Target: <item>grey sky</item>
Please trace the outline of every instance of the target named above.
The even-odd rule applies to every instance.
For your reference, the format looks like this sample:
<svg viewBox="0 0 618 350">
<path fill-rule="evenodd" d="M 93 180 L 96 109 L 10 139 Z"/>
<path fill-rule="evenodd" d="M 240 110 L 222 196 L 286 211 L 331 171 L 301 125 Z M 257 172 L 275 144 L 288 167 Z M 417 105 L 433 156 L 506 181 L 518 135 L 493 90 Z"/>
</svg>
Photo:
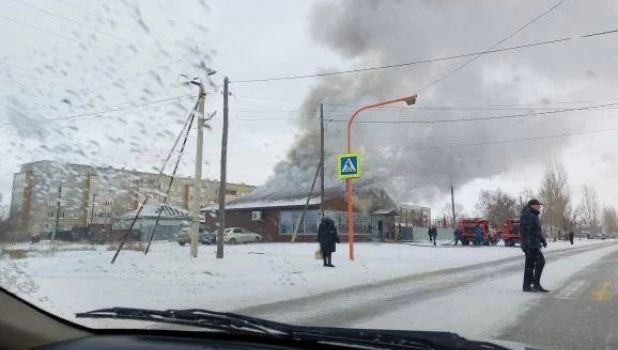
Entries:
<svg viewBox="0 0 618 350">
<path fill-rule="evenodd" d="M 408 1 L 361 2 L 331 1 L 206 1 L 207 9 L 198 0 L 182 2 L 165 1 L 107 2 L 109 11 L 95 1 L 63 1 L 2 0 L 3 15 L 90 44 L 85 51 L 78 44 L 0 18 L 0 86 L 0 124 L 13 123 L 19 127 L 0 127 L 0 146 L 4 150 L 0 172 L 0 190 L 8 201 L 12 176 L 22 162 L 48 158 L 150 170 L 159 165 L 194 100 L 190 98 L 92 117 L 35 125 L 42 119 L 126 106 L 125 101 L 147 101 L 194 93 L 177 79 L 178 74 L 196 75 L 200 58 L 219 72 L 212 80 L 218 86 L 226 74 L 233 80 L 306 73 L 343 68 L 394 63 L 484 49 L 556 2 Z M 479 189 L 500 187 L 514 194 L 526 187 L 536 188 L 545 164 L 557 158 L 565 162 L 576 199 L 583 184 L 594 183 L 603 202 L 617 203 L 618 187 L 612 183 L 617 164 L 614 152 L 616 132 L 487 147 L 415 152 L 413 148 L 478 140 L 496 140 L 615 127 L 614 110 L 562 114 L 470 125 L 452 124 L 433 126 L 386 124 L 356 124 L 354 139 L 365 147 L 369 163 L 382 180 L 391 172 L 398 178 L 389 185 L 398 191 L 398 200 L 441 207 L 446 200 L 443 192 L 451 180 L 458 184 L 458 199 L 471 214 Z M 612 85 L 616 77 L 616 35 L 539 48 L 484 56 L 448 80 L 421 93 L 417 106 L 478 106 L 516 104 L 540 106 L 545 102 L 576 101 L 610 101 L 617 98 Z M 300 124 L 305 97 L 323 83 L 319 78 L 294 81 L 232 85 L 229 166 L 230 181 L 263 184 L 299 137 L 318 124 L 313 120 Z M 325 102 L 332 119 L 346 119 L 352 108 L 336 104 L 343 102 L 357 104 L 401 95 L 416 91 L 460 62 L 456 61 L 344 77 L 351 88 Z M 611 1 L 568 0 L 551 14 L 501 46 L 506 46 L 616 28 L 616 7 Z M 218 178 L 221 96 L 215 92 L 208 96 L 207 111 L 219 110 L 205 139 L 205 176 Z M 407 112 L 365 114 L 362 120 L 456 118 L 517 113 L 512 111 L 471 112 L 465 111 L 437 112 L 411 108 Z M 343 150 L 342 123 L 329 123 L 329 150 Z M 100 19 L 62 3 L 70 3 L 130 26 L 96 22 Z M 192 174 L 193 138 L 181 169 L 183 174 Z M 33 5 L 77 22 L 82 26 L 44 14 L 19 2 Z M 157 78 L 146 71 L 175 61 L 178 56 L 185 59 L 157 71 Z M 138 23 L 139 17 L 152 33 L 146 33 Z M 470 162 L 453 166 L 453 160 Z M 544 107 L 562 106 L 566 104 L 549 104 Z M 124 77 L 125 83 L 112 85 Z"/>
</svg>

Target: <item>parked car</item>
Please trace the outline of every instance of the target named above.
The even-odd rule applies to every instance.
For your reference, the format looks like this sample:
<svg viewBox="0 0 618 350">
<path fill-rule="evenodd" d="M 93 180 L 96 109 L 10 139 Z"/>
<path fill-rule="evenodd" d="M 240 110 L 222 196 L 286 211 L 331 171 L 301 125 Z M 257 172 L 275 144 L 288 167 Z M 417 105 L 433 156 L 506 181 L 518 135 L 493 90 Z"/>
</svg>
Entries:
<svg viewBox="0 0 618 350">
<path fill-rule="evenodd" d="M 594 235 L 590 238 L 595 239 L 599 239 L 604 240 L 606 239 L 606 235 L 603 233 L 601 233 L 599 234 Z"/>
<path fill-rule="evenodd" d="M 201 232 L 199 238 L 199 242 L 206 245 L 215 244 L 216 242 L 216 233 L 205 232 Z M 191 239 L 190 240 L 189 230 L 182 229 L 176 236 L 176 240 L 179 245 L 183 247 L 186 243 L 190 243 Z"/>
<path fill-rule="evenodd" d="M 255 242 L 262 242 L 264 238 L 260 235 L 240 227 L 231 227 L 225 229 L 224 234 L 224 242 L 229 244 L 233 244 Z"/>
</svg>

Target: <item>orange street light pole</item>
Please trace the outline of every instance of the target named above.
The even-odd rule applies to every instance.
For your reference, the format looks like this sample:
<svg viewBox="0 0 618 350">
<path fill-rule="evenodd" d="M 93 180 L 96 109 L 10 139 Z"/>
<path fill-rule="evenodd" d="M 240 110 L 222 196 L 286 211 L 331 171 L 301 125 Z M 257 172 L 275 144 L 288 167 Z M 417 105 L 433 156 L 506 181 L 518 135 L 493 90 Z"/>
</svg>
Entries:
<svg viewBox="0 0 618 350">
<path fill-rule="evenodd" d="M 417 94 L 404 97 L 381 102 L 365 106 L 360 108 L 353 113 L 348 122 L 346 132 L 347 130 L 347 152 L 351 153 L 351 127 L 355 119 L 359 113 L 366 110 L 383 106 L 399 102 L 404 102 L 408 105 L 412 105 L 416 103 Z M 346 179 L 347 202 L 347 206 L 349 253 L 349 258 L 352 262 L 354 259 L 354 223 L 353 200 L 353 182 L 351 178 Z"/>
</svg>

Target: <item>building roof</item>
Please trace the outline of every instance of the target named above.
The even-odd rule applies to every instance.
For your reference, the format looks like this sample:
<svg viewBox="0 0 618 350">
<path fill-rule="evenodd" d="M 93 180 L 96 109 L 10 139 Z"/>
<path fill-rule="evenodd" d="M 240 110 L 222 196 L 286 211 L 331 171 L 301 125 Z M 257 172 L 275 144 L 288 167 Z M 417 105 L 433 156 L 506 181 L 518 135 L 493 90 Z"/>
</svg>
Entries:
<svg viewBox="0 0 618 350">
<path fill-rule="evenodd" d="M 398 212 L 396 208 L 391 208 L 389 209 L 379 209 L 373 212 L 373 214 L 380 215 L 393 215 L 398 214 Z"/>
<path fill-rule="evenodd" d="M 142 210 L 140 214 L 140 218 L 156 218 L 161 212 L 161 219 L 185 219 L 189 217 L 189 213 L 184 209 L 172 206 L 165 206 L 145 205 Z M 123 219 L 134 218 L 139 210 L 135 209 L 125 213 L 118 218 Z"/>
<path fill-rule="evenodd" d="M 231 203 L 226 204 L 226 210 L 242 209 L 261 208 L 287 207 L 296 206 L 302 206 L 306 205 L 307 201 L 307 197 L 300 197 L 302 198 L 266 200 L 268 199 L 243 201 L 239 200 L 230 202 Z M 310 198 L 309 205 L 319 205 L 321 202 L 319 195 L 318 197 Z M 212 205 L 202 208 L 203 211 L 214 211 L 218 210 L 219 206 L 218 205 Z"/>
<path fill-rule="evenodd" d="M 260 209 L 267 208 L 300 207 L 306 205 L 309 192 L 296 195 L 292 197 L 283 197 L 276 194 L 267 196 L 263 195 L 257 196 L 250 194 L 230 202 L 226 204 L 226 210 Z M 359 205 L 366 205 L 366 209 L 370 212 L 383 211 L 383 214 L 388 215 L 397 211 L 397 206 L 382 188 L 360 188 L 355 190 L 357 196 L 360 196 L 371 200 Z M 346 193 L 345 189 L 339 188 L 325 190 L 325 200 L 329 200 L 335 198 L 344 198 Z M 309 201 L 309 205 L 319 205 L 321 202 L 319 194 L 314 193 Z M 202 211 L 218 211 L 218 205 L 212 205 L 202 208 Z M 355 207 L 357 205 L 355 200 Z"/>
</svg>

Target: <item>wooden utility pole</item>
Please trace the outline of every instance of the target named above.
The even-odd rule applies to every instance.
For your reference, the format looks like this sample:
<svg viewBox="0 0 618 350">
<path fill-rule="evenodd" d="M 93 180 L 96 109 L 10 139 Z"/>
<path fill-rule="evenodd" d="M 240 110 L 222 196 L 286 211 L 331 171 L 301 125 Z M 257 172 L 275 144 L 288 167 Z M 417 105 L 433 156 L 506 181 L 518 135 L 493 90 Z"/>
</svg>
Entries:
<svg viewBox="0 0 618 350">
<path fill-rule="evenodd" d="M 450 189 L 451 193 L 452 219 L 452 227 L 456 227 L 455 207 L 454 194 L 454 187 L 451 185 Z"/>
<path fill-rule="evenodd" d="M 320 195 L 320 208 L 321 214 L 320 218 L 323 219 L 324 217 L 324 202 L 325 192 L 324 194 L 325 188 L 325 163 L 324 156 L 325 158 L 324 149 L 325 145 L 324 144 L 325 135 L 324 118 L 324 106 L 322 102 L 320 105 L 320 186 L 321 190 Z"/>
<path fill-rule="evenodd" d="M 201 82 L 194 84 L 199 86 L 198 112 L 197 135 L 197 145 L 195 167 L 194 190 L 194 196 L 192 206 L 193 225 L 191 231 L 191 240 L 190 255 L 193 257 L 198 257 L 199 236 L 201 196 L 203 152 L 203 139 L 204 117 L 204 109 L 206 94 L 202 84 Z"/>
<path fill-rule="evenodd" d="M 229 110 L 228 106 L 229 96 L 229 81 L 228 77 L 224 77 L 223 96 L 223 124 L 221 148 L 220 171 L 220 179 L 218 196 L 219 206 L 218 214 L 219 216 L 219 224 L 217 236 L 217 242 L 216 257 L 220 259 L 224 258 L 224 245 L 225 217 L 226 174 L 227 158 L 228 126 L 228 116 Z"/>
<path fill-rule="evenodd" d="M 298 231 L 300 228 L 301 223 L 303 223 L 305 219 L 308 208 L 310 204 L 310 202 L 316 182 L 317 178 L 321 171 L 320 164 L 322 162 L 320 162 L 317 169 L 311 185 L 309 193 L 305 204 L 304 209 L 301 215 L 297 220 L 295 224 L 293 233 L 292 234 L 291 243 L 294 243 L 296 239 Z"/>
<path fill-rule="evenodd" d="M 61 185 L 60 185 L 59 184 L 58 189 L 57 208 L 56 212 L 54 229 L 52 233 L 51 240 L 52 243 L 54 243 L 56 235 L 58 230 L 60 214 L 61 210 L 62 187 Z"/>
</svg>

